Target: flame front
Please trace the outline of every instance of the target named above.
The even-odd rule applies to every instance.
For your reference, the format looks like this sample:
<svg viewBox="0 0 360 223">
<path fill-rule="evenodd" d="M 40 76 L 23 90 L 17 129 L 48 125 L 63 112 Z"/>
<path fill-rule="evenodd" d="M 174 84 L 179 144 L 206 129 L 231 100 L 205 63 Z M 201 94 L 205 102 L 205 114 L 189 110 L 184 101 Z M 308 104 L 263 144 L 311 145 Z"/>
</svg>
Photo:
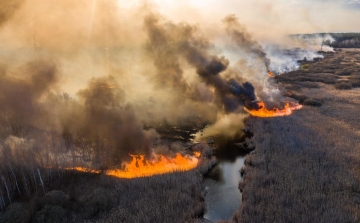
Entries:
<svg viewBox="0 0 360 223">
<path fill-rule="evenodd" d="M 286 102 L 285 108 L 280 110 L 281 109 L 276 108 L 269 110 L 267 109 L 264 102 L 259 102 L 258 104 L 261 108 L 258 110 L 249 110 L 245 108 L 245 110 L 251 114 L 252 116 L 263 117 L 271 117 L 282 116 L 286 116 L 291 114 L 293 110 L 297 110 L 302 108 L 302 105 L 296 103 L 290 102 Z"/>
<path fill-rule="evenodd" d="M 195 156 L 187 156 L 185 157 L 178 153 L 175 158 L 166 157 L 161 155 L 157 155 L 157 161 L 151 163 L 144 159 L 144 155 L 130 155 L 133 159 L 130 163 L 126 165 L 124 170 L 117 169 L 113 170 L 108 170 L 104 171 L 105 174 L 121 178 L 132 178 L 145 177 L 178 171 L 185 171 L 190 170 L 196 167 L 198 163 L 198 158 L 195 158 L 201 155 L 195 151 Z M 92 170 L 87 168 L 79 167 L 75 167 L 73 168 L 63 168 L 66 169 L 71 169 L 83 172 L 99 173 L 102 171 L 96 170 Z"/>
<path fill-rule="evenodd" d="M 201 153 L 199 152 L 194 152 L 194 154 L 196 157 L 200 157 L 201 155 Z"/>
<path fill-rule="evenodd" d="M 149 163 L 149 162 L 145 160 L 143 155 L 138 156 L 132 155 L 133 159 L 130 164 L 126 165 L 125 170 L 109 170 L 105 174 L 115 176 L 121 178 L 129 178 L 144 177 L 161 174 L 173 172 L 178 171 L 185 171 L 190 170 L 196 167 L 198 163 L 198 159 L 195 157 L 185 157 L 178 153 L 175 158 L 171 158 L 160 155 L 157 155 L 158 161 L 153 163 Z"/>
<path fill-rule="evenodd" d="M 75 170 L 83 172 L 95 173 L 99 173 L 102 171 L 98 170 L 92 170 L 87 168 L 81 167 L 74 167 L 72 168 L 65 168 L 63 169 L 70 170 Z"/>
<path fill-rule="evenodd" d="M 268 69 L 268 73 L 270 77 L 274 77 L 273 72 L 272 72 L 269 70 Z"/>
</svg>

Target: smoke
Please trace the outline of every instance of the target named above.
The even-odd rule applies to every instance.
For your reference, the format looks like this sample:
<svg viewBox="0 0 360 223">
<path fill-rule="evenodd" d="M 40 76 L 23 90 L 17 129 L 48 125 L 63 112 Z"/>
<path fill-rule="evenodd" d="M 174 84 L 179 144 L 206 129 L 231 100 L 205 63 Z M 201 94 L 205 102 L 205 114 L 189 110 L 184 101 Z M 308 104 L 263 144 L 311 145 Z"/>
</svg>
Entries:
<svg viewBox="0 0 360 223">
<path fill-rule="evenodd" d="M 311 61 L 315 58 L 322 58 L 324 56 L 310 49 L 292 48 L 286 48 L 282 46 L 276 45 L 271 45 L 269 44 L 264 47 L 264 50 L 267 54 L 271 62 L 269 68 L 273 72 L 276 74 L 281 74 L 293 71 L 299 69 L 300 65 L 298 61 L 301 60 L 306 60 Z"/>
<path fill-rule="evenodd" d="M 17 69 L 15 74 L 10 72 L 10 70 L 5 64 L 1 65 L 0 84 L 0 111 L 5 122 L 14 122 L 17 124 L 13 128 L 13 134 L 17 136 L 21 136 L 21 129 L 15 128 L 25 125 L 32 125 L 41 128 L 47 128 L 47 124 L 50 120 L 48 115 L 41 105 L 41 98 L 51 89 L 55 87 L 60 78 L 58 72 L 57 66 L 54 61 L 47 59 L 38 59 L 27 63 L 22 67 Z M 17 74 L 20 77 L 16 77 Z"/>
<path fill-rule="evenodd" d="M 76 141 L 82 138 L 94 140 L 96 142 L 101 142 L 98 149 L 101 154 L 99 158 L 101 165 L 115 166 L 124 161 L 129 161 L 128 154 L 143 155 L 149 158 L 152 153 L 152 145 L 156 140 L 158 136 L 154 130 L 145 131 L 142 124 L 135 115 L 133 109 L 128 105 L 123 104 L 125 95 L 124 91 L 120 89 L 113 77 L 109 76 L 90 80 L 88 87 L 78 92 L 79 98 L 83 105 L 83 114 L 74 122 L 68 123 L 65 127 L 66 133 L 76 136 Z"/>
<path fill-rule="evenodd" d="M 157 4 L 153 1 L 93 0 L 64 0 L 60 1 L 38 0 L 0 0 L 0 177 L 4 183 L 15 177 L 32 176 L 25 179 L 31 186 L 25 185 L 28 191 L 38 189 L 37 179 L 42 176 L 51 177 L 53 168 L 81 166 L 96 169 L 107 169 L 120 168 L 132 158 L 129 154 L 145 155 L 146 160 L 152 160 L 155 153 L 170 156 L 175 152 L 186 152 L 186 145 L 179 143 L 171 144 L 161 138 L 154 128 L 184 125 L 193 130 L 209 124 L 202 134 L 204 138 L 212 136 L 219 138 L 232 139 L 240 135 L 247 109 L 259 109 L 257 102 L 262 101 L 270 108 L 281 107 L 284 89 L 268 76 L 268 69 L 280 73 L 297 69 L 296 60 L 315 57 L 314 52 L 320 47 L 318 39 L 313 46 L 305 41 L 293 41 L 283 37 L 293 33 L 308 33 L 322 31 L 323 23 L 312 22 L 311 14 L 313 10 L 281 4 L 278 0 L 236 1 L 170 1 L 156 0 Z M 355 21 L 359 13 L 353 13 L 348 21 Z M 0 196 L 4 196 L 5 191 L 3 184 L 0 188 Z M 341 14 L 330 14 L 333 18 L 342 18 Z M 336 19 L 336 27 L 344 26 Z M 231 15 L 240 9 L 242 14 Z M 11 190 L 17 190 L 14 183 Z M 289 50 L 298 47 L 302 50 Z M 353 27 L 352 22 L 347 27 Z"/>
<path fill-rule="evenodd" d="M 221 117 L 217 120 L 217 122 L 212 125 L 208 126 L 202 130 L 202 131 L 195 134 L 194 142 L 195 141 L 203 141 L 208 138 L 214 137 L 216 141 L 224 141 L 231 140 L 235 139 L 235 138 L 243 135 L 243 131 L 242 130 L 244 127 L 244 119 L 248 116 L 245 114 L 241 114 L 231 113 L 233 114 L 228 114 Z"/>
<path fill-rule="evenodd" d="M 84 157 L 89 156 L 88 160 L 91 167 L 99 169 L 104 169 L 118 166 L 122 163 L 131 159 L 130 154 L 141 154 L 150 159 L 153 153 L 153 144 L 157 142 L 158 136 L 154 129 L 144 130 L 143 125 L 137 117 L 130 105 L 124 104 L 125 93 L 111 76 L 90 79 L 87 87 L 78 92 L 78 100 L 70 98 L 67 94 L 57 95 L 50 92 L 56 90 L 55 85 L 59 78 L 57 74 L 55 65 L 47 61 L 35 61 L 27 64 L 21 71 L 26 73 L 23 79 L 14 79 L 3 73 L 0 79 L 1 94 L 0 109 L 2 114 L 1 125 L 1 137 L 6 140 L 4 146 L 14 136 L 21 137 L 19 141 L 29 141 L 28 152 L 36 148 L 38 155 L 47 152 L 47 156 L 56 157 L 62 156 L 69 152 L 73 160 L 68 158 L 62 161 L 62 165 L 78 165 L 85 161 Z M 47 161 L 47 166 L 55 164 Z M 82 159 L 75 158 L 82 154 Z"/>
<path fill-rule="evenodd" d="M 24 0 L 7 0 L 5 1 L 1 1 L 0 4 L 0 27 L 10 19 L 20 7 Z"/>
<path fill-rule="evenodd" d="M 244 51 L 249 55 L 255 55 L 264 65 L 267 71 L 268 70 L 269 70 L 270 61 L 267 57 L 265 52 L 263 50 L 261 45 L 257 42 L 253 40 L 251 36 L 243 25 L 239 23 L 237 17 L 234 15 L 228 15 L 223 21 L 226 25 L 226 27 L 227 31 L 239 48 L 239 49 Z"/>
<path fill-rule="evenodd" d="M 333 48 L 327 45 L 335 41 L 335 39 L 329 34 L 322 34 L 317 33 L 313 34 L 307 34 L 291 35 L 290 38 L 299 43 L 306 46 L 306 47 L 315 51 L 320 51 L 320 50 L 324 51 L 328 51 L 332 52 L 333 50 Z"/>
<path fill-rule="evenodd" d="M 253 85 L 249 82 L 239 83 L 234 79 L 227 80 L 221 77 L 221 73 L 228 69 L 230 61 L 223 56 L 213 55 L 209 53 L 210 46 L 209 41 L 198 33 L 196 27 L 184 23 L 176 24 L 168 22 L 162 25 L 154 14 L 145 18 L 145 26 L 150 40 L 148 48 L 154 53 L 155 58 L 154 63 L 158 71 L 158 79 L 170 81 L 169 85 L 174 85 L 174 80 L 178 80 L 175 89 L 180 88 L 182 92 L 189 95 L 191 99 L 207 101 L 208 98 L 212 98 L 212 96 L 197 98 L 188 94 L 194 91 L 188 91 L 189 87 L 183 79 L 183 71 L 180 65 L 180 59 L 184 59 L 195 71 L 200 82 L 205 83 L 208 87 L 207 93 L 197 95 L 201 96 L 211 94 L 211 89 L 214 89 L 214 102 L 217 106 L 219 110 L 223 109 L 227 112 L 234 112 L 242 105 L 252 109 L 257 108 L 255 92 Z M 171 44 L 167 44 L 169 41 Z"/>
<path fill-rule="evenodd" d="M 37 154 L 49 154 L 46 165 L 85 165 L 98 169 L 104 169 L 118 166 L 130 159 L 129 153 L 145 155 L 150 160 L 154 152 L 167 152 L 167 149 L 159 148 L 159 135 L 147 126 L 156 127 L 163 124 L 201 126 L 207 123 L 216 123 L 206 131 L 206 136 L 219 131 L 229 138 L 240 131 L 245 109 L 259 109 L 257 102 L 261 100 L 271 107 L 280 107 L 279 102 L 282 98 L 282 92 L 276 89 L 278 85 L 269 79 L 267 70 L 277 66 L 276 56 L 284 53 L 269 51 L 261 42 L 255 41 L 256 34 L 250 32 L 234 15 L 224 16 L 212 28 L 208 27 L 211 21 L 195 24 L 183 21 L 175 22 L 156 14 L 156 7 L 146 4 L 139 7 L 124 8 L 118 1 L 73 1 L 67 0 L 59 2 L 38 0 L 34 1 L 13 1 L 13 11 L 3 17 L 0 30 L 0 41 L 4 46 L 0 51 L 1 68 L 0 85 L 0 110 L 4 115 L 1 139 L 16 136 L 29 143 L 28 150 L 41 151 Z M 41 17 L 50 11 L 53 16 Z M 233 126 L 231 120 L 239 124 Z M 227 124 L 229 131 L 224 131 Z"/>
</svg>

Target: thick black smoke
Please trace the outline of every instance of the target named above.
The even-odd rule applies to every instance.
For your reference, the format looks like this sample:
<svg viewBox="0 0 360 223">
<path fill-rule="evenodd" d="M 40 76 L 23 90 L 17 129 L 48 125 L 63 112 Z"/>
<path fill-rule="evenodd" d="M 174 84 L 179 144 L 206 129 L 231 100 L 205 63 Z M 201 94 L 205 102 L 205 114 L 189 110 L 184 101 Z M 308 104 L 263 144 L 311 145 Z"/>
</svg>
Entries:
<svg viewBox="0 0 360 223">
<path fill-rule="evenodd" d="M 185 92 L 189 87 L 185 80 L 183 76 L 183 70 L 181 67 L 179 55 L 177 51 L 177 45 L 173 43 L 175 38 L 176 38 L 175 42 L 182 41 L 183 34 L 176 36 L 173 35 L 166 30 L 161 27 L 157 26 L 157 17 L 149 17 L 145 19 L 145 25 L 147 28 L 147 32 L 149 41 L 146 47 L 146 51 L 153 60 L 154 64 L 157 69 L 157 74 L 155 77 L 154 82 L 156 87 L 171 87 L 179 90 L 180 91 Z"/>
<path fill-rule="evenodd" d="M 119 166 L 124 161 L 128 161 L 132 158 L 128 154 L 137 155 L 145 155 L 148 159 L 152 154 L 152 145 L 157 139 L 157 133 L 153 130 L 145 131 L 142 124 L 138 119 L 130 106 L 124 104 L 125 93 L 119 86 L 113 77 L 109 76 L 108 77 L 92 78 L 85 89 L 79 91 L 78 96 L 82 105 L 81 110 L 78 117 L 70 116 L 64 123 L 64 131 L 63 136 L 70 150 L 74 146 L 82 147 L 91 144 L 95 153 L 93 160 L 93 166 L 101 169 Z M 82 143 L 85 139 L 86 143 Z"/>
<path fill-rule="evenodd" d="M 270 61 L 267 57 L 262 47 L 257 41 L 253 40 L 251 36 L 247 31 L 245 27 L 239 23 L 237 17 L 234 15 L 228 15 L 223 21 L 226 25 L 227 31 L 239 48 L 250 54 L 254 54 L 255 55 L 264 63 L 266 70 L 269 70 Z"/>
<path fill-rule="evenodd" d="M 60 77 L 56 63 L 50 60 L 39 59 L 28 63 L 18 69 L 7 70 L 7 66 L 2 65 L 0 71 L 0 151 L 5 148 L 9 137 L 18 137 L 20 141 L 29 140 L 27 144 L 29 154 L 37 153 L 36 158 L 30 159 L 33 164 L 42 166 L 71 165 L 82 165 L 85 160 L 88 166 L 104 169 L 112 167 L 119 167 L 123 162 L 132 159 L 128 154 L 145 155 L 149 159 L 153 153 L 151 145 L 159 139 L 155 130 L 144 130 L 143 125 L 136 116 L 134 110 L 128 105 L 124 104 L 125 93 L 112 76 L 91 79 L 87 87 L 77 93 L 79 100 L 73 99 L 66 94 L 60 95 L 53 94 L 56 90 Z M 55 158 L 54 162 L 48 160 L 43 164 L 44 155 Z M 59 159 L 65 156 L 61 165 Z M 27 152 L 22 149 L 22 156 Z M 4 142 L 5 147 L 1 147 Z"/>
<path fill-rule="evenodd" d="M 241 106 L 245 106 L 250 109 L 257 109 L 258 107 L 256 102 L 255 89 L 251 83 L 247 82 L 242 84 L 233 79 L 227 80 L 221 77 L 221 73 L 228 69 L 229 64 L 229 60 L 222 56 L 221 57 L 208 53 L 210 45 L 207 40 L 196 32 L 196 28 L 185 23 L 175 24 L 169 22 L 163 25 L 159 23 L 159 19 L 152 15 L 145 18 L 145 25 L 149 38 L 149 42 L 148 49 L 156 51 L 155 56 L 154 63 L 159 72 L 159 78 L 165 81 L 170 81 L 179 80 L 178 84 L 183 88 L 185 94 L 188 87 L 182 80 L 182 70 L 179 61 L 182 58 L 195 69 L 201 81 L 207 84 L 211 88 L 215 89 L 215 97 L 214 101 L 219 107 L 223 108 L 227 112 L 234 112 Z"/>
<path fill-rule="evenodd" d="M 208 88 L 204 88 L 202 83 L 196 82 L 189 83 L 185 80 L 181 54 L 179 54 L 179 44 L 180 44 L 190 38 L 192 38 L 196 29 L 190 25 L 184 24 L 177 26 L 174 24 L 169 23 L 163 26 L 158 25 L 158 18 L 155 16 L 147 16 L 144 21 L 147 33 L 148 39 L 149 40 L 146 46 L 146 51 L 148 55 L 153 61 L 157 72 L 154 78 L 151 80 L 156 88 L 170 88 L 174 94 L 174 98 L 180 103 L 182 103 L 188 99 L 198 102 L 210 102 L 213 98 L 213 93 Z"/>
<path fill-rule="evenodd" d="M 5 123 L 13 123 L 13 125 L 6 124 L 13 127 L 13 135 L 21 136 L 22 132 L 22 126 L 28 125 L 42 128 L 46 128 L 49 123 L 50 118 L 42 106 L 40 100 L 47 92 L 55 86 L 59 79 L 56 64 L 50 60 L 39 59 L 28 63 L 19 70 L 17 75 L 12 73 L 8 73 L 6 64 L 1 66 L 0 81 L 0 112 L 2 115 L 2 121 Z"/>
</svg>

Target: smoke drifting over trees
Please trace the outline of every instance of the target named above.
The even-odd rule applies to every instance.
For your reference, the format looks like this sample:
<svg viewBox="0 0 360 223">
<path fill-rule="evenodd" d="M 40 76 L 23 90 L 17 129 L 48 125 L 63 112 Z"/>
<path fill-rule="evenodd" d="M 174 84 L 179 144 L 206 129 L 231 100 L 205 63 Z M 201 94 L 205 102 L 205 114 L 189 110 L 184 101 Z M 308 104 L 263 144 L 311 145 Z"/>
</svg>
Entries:
<svg viewBox="0 0 360 223">
<path fill-rule="evenodd" d="M 0 114 L 0 176 L 4 184 L 0 186 L 1 208 L 6 206 L 21 193 L 38 190 L 38 183 L 45 178 L 50 179 L 53 174 L 50 167 L 56 168 L 61 177 L 61 168 L 79 166 L 103 170 L 121 167 L 132 158 L 128 154 L 144 155 L 147 160 L 155 160 L 155 152 L 171 156 L 171 146 L 162 144 L 156 131 L 145 125 L 156 127 L 163 124 L 178 125 L 200 122 L 215 124 L 205 132 L 207 136 L 226 129 L 229 124 L 236 134 L 227 131 L 223 136 L 231 138 L 238 134 L 246 113 L 243 109 L 259 109 L 257 102 L 261 100 L 271 107 L 277 107 L 283 97 L 275 82 L 269 79 L 267 70 L 272 64 L 262 47 L 238 21 L 234 15 L 227 16 L 223 21 L 222 27 L 215 31 L 209 31 L 206 25 L 171 22 L 156 14 L 151 6 L 128 10 L 118 7 L 117 1 L 94 1 L 90 4 L 84 0 L 75 1 L 65 0 L 57 3 L 45 0 L 27 1 L 0 2 Z M 39 16 L 52 11 L 51 20 Z M 184 148 L 177 145 L 176 150 L 182 152 Z"/>
<path fill-rule="evenodd" d="M 99 147 L 103 161 L 100 163 L 115 166 L 128 158 L 128 153 L 150 156 L 152 143 L 156 140 L 157 136 L 154 130 L 147 131 L 143 130 L 142 124 L 135 115 L 131 107 L 121 103 L 124 99 L 124 91 L 119 88 L 114 78 L 110 76 L 90 80 L 88 87 L 78 92 L 78 96 L 84 105 L 84 110 L 77 121 L 69 123 L 67 129 L 74 134 L 78 134 L 77 138 L 81 141 L 81 138 L 86 139 L 92 139 L 98 142 L 102 142 Z M 112 161 L 108 163 L 110 156 Z"/>
<path fill-rule="evenodd" d="M 4 119 L 13 119 L 19 126 L 28 125 L 33 125 L 46 129 L 44 121 L 48 118 L 39 101 L 44 94 L 56 85 L 59 79 L 56 64 L 52 61 L 41 59 L 29 62 L 28 62 L 28 63 L 18 70 L 19 73 L 27 73 L 23 78 L 18 78 L 13 74 L 8 74 L 6 65 L 1 65 L 0 88 L 0 110 L 3 115 Z M 21 133 L 14 129 L 14 134 L 21 137 Z"/>
<path fill-rule="evenodd" d="M 144 17 L 143 23 L 144 33 L 135 41 L 117 42 L 118 32 L 114 27 L 121 18 L 113 1 L 109 1 L 93 5 L 91 23 L 87 33 L 87 50 L 80 50 L 83 44 L 78 45 L 74 42 L 59 38 L 66 46 L 59 52 L 53 41 L 51 30 L 47 30 L 49 39 L 40 34 L 39 41 L 42 47 L 35 52 L 28 50 L 8 50 L 1 56 L 11 75 L 2 75 L 2 101 L 1 110 L 11 112 L 11 120 L 19 126 L 13 129 L 22 129 L 30 126 L 42 131 L 49 131 L 60 140 L 66 152 L 71 151 L 72 157 L 77 156 L 80 150 L 83 157 L 88 157 L 97 168 L 105 168 L 118 165 L 129 158 L 128 153 L 143 154 L 150 158 L 158 137 L 154 130 L 143 130 L 143 123 L 159 124 L 163 122 L 177 124 L 189 117 L 200 117 L 205 122 L 216 122 L 217 118 L 227 113 L 244 113 L 243 108 L 258 109 L 257 100 L 262 100 L 275 106 L 281 95 L 280 91 L 273 90 L 276 84 L 268 81 L 267 72 L 270 62 L 259 43 L 254 40 L 233 14 L 223 19 L 225 29 L 218 33 L 219 37 L 229 36 L 232 42 L 249 57 L 255 58 L 263 64 L 252 69 L 250 64 L 241 60 L 235 63 L 223 55 L 221 47 L 215 46 L 203 31 L 199 25 L 192 25 L 184 22 L 178 23 L 167 21 L 147 8 L 140 10 Z M 88 76 L 86 81 L 92 76 L 88 85 L 79 87 L 68 94 L 61 94 L 61 89 L 67 89 L 69 84 L 78 81 L 82 74 L 98 69 L 100 74 Z M 20 0 L 11 4 L 19 10 L 14 21 L 9 20 L 11 15 L 5 16 L 10 23 L 17 24 L 22 18 L 26 17 L 29 9 L 35 7 L 26 2 L 20 7 Z M 73 11 L 72 18 L 78 18 L 84 13 L 79 4 L 67 1 L 60 3 L 62 7 L 68 6 Z M 123 49 L 121 45 L 137 42 L 145 43 L 145 47 L 135 47 L 135 50 Z M 70 26 L 62 26 L 62 38 L 79 24 Z M 27 62 L 34 57 L 54 58 L 48 61 L 43 60 Z M 133 74 L 135 67 L 144 67 L 139 74 Z M 101 10 L 112 9 L 110 15 L 101 14 Z M 25 133 L 7 134 L 22 137 L 27 137 Z M 39 27 L 45 27 L 46 21 L 39 20 Z M 84 34 L 85 30 L 79 29 L 79 37 Z M 20 60 L 7 55 L 15 56 L 21 54 Z M 121 58 L 126 58 L 129 63 L 122 63 Z M 80 71 L 79 78 L 74 75 L 75 71 Z M 73 157 L 72 162 L 74 166 L 77 161 Z M 46 7 L 51 7 L 52 3 L 47 3 Z M 94 69 L 86 69 L 88 64 Z M 32 28 L 25 25 L 25 30 Z M 257 72 L 256 78 L 251 76 Z M 12 36 L 12 30 L 7 33 Z"/>
<path fill-rule="evenodd" d="M 238 21 L 233 14 L 222 20 L 226 28 L 217 34 L 222 38 L 228 36 L 233 43 L 248 56 L 260 61 L 261 66 L 253 68 L 242 59 L 233 64 L 222 52 L 222 48 L 211 43 L 211 39 L 207 38 L 200 26 L 168 21 L 147 8 L 142 10 L 144 35 L 138 38 L 144 44 L 133 49 L 121 48 L 122 44 L 134 43 L 134 41 L 117 42 L 118 31 L 109 28 L 114 28 L 121 17 L 114 7 L 108 16 L 101 14 L 101 10 L 110 9 L 116 3 L 109 1 L 93 6 L 93 16 L 88 33 L 87 50 L 81 50 L 81 46 L 75 43 L 67 43 L 67 38 L 62 40 L 66 46 L 60 52 L 51 40 L 44 39 L 40 34 L 41 48 L 16 50 L 5 49 L 1 57 L 2 65 L 0 109 L 4 115 L 2 140 L 15 136 L 24 142 L 35 140 L 46 144 L 52 142 L 46 166 L 82 165 L 84 161 L 87 166 L 98 169 L 118 167 L 125 161 L 129 161 L 129 154 L 143 154 L 149 160 L 157 150 L 159 137 L 155 130 L 144 130 L 143 123 L 149 123 L 154 126 L 164 123 L 179 124 L 195 117 L 202 121 L 215 123 L 218 118 L 230 113 L 245 113 L 244 109 L 258 109 L 258 100 L 265 100 L 266 104 L 277 106 L 282 93 L 275 89 L 276 84 L 268 80 L 267 71 L 270 61 L 261 47 Z M 16 14 L 17 20 L 12 21 L 10 14 L 5 16 L 10 24 L 15 24 L 25 16 L 28 9 L 34 7 L 25 2 L 20 9 L 20 0 L 11 4 L 18 10 Z M 84 13 L 78 4 L 66 1 L 61 6 L 69 6 L 77 17 Z M 76 90 L 72 86 L 70 94 L 60 92 L 85 75 L 86 79 Z M 70 27 L 61 25 L 63 37 L 79 24 Z M 98 70 L 99 74 L 86 77 L 86 73 Z M 59 164 L 58 156 L 65 158 Z M 133 71 L 139 68 L 140 75 Z M 100 32 L 106 32 L 101 39 Z M 84 30 L 78 29 L 82 36 Z M 30 149 L 36 142 L 29 144 Z M 100 27 L 102 21 L 105 28 Z M 52 38 L 51 30 L 47 30 Z M 162 148 L 157 151 L 167 151 Z M 75 71 L 80 73 L 78 78 Z M 89 80 L 88 85 L 83 85 Z"/>
<path fill-rule="evenodd" d="M 159 24 L 158 18 L 152 15 L 145 19 L 145 25 L 150 41 L 148 48 L 150 53 L 155 56 L 154 63 L 158 70 L 158 74 L 157 78 L 164 84 L 164 80 L 169 80 L 171 85 L 176 81 L 176 88 L 180 88 L 182 92 L 191 92 L 183 77 L 183 72 L 178 61 L 182 58 L 186 60 L 188 64 L 194 68 L 199 80 L 209 86 L 205 93 L 198 96 L 203 96 L 208 94 L 212 94 L 210 87 L 214 89 L 214 93 L 215 99 L 218 103 L 219 110 L 225 109 L 226 112 L 234 112 L 241 104 L 250 108 L 257 108 L 255 92 L 255 89 L 251 83 L 247 82 L 241 84 L 233 79 L 227 80 L 221 77 L 220 73 L 224 72 L 229 67 L 229 60 L 223 56 L 211 55 L 208 51 L 210 45 L 208 41 L 196 33 L 196 28 L 184 23 L 179 24 L 169 23 L 163 25 Z M 206 101 L 214 96 L 202 98 L 197 98 L 190 96 L 191 99 L 202 100 Z"/>
</svg>

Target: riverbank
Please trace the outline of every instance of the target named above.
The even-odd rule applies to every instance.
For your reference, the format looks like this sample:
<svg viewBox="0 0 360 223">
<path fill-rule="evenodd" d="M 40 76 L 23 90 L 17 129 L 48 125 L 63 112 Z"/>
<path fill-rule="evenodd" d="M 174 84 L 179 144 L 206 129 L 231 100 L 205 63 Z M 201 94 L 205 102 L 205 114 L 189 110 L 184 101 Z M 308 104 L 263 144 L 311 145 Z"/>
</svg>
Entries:
<svg viewBox="0 0 360 223">
<path fill-rule="evenodd" d="M 287 117 L 261 118 L 252 117 L 247 120 L 247 124 L 254 135 L 252 140 L 256 149 L 246 157 L 244 173 L 244 180 L 239 184 L 243 192 L 243 202 L 230 222 L 360 222 L 360 121 L 358 117 L 360 110 L 360 88 L 356 88 L 360 77 L 358 72 L 360 59 L 360 54 L 353 52 L 336 52 L 338 53 L 325 55 L 325 59 L 317 63 L 311 63 L 308 70 L 297 71 L 282 75 L 277 78 L 290 91 L 292 96 L 303 99 L 304 108 Z"/>
</svg>

